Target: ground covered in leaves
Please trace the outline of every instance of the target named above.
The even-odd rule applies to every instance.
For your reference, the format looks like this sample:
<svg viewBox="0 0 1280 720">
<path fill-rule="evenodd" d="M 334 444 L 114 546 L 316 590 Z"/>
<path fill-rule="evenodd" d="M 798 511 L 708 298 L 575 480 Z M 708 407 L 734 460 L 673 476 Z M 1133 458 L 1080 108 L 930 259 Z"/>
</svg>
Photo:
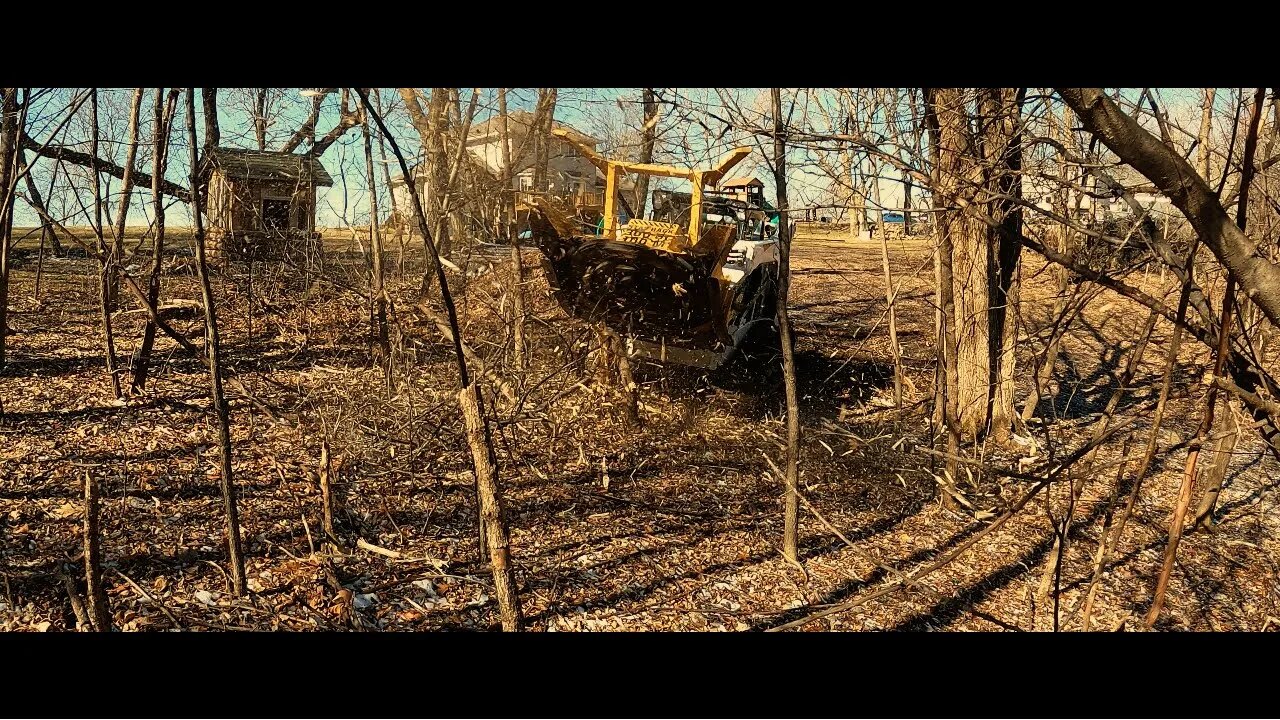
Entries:
<svg viewBox="0 0 1280 720">
<path fill-rule="evenodd" d="M 104 577 L 115 626 L 122 630 L 271 629 L 438 630 L 498 627 L 488 566 L 478 561 L 473 484 L 455 398 L 457 383 L 450 347 L 417 304 L 421 257 L 412 247 L 393 265 L 393 351 L 389 361 L 371 362 L 364 262 L 357 249 L 332 240 L 321 267 L 234 264 L 215 278 L 233 414 L 234 463 L 251 595 L 238 600 L 229 593 L 214 419 L 202 365 L 163 335 L 157 341 L 156 366 L 144 392 L 115 402 L 105 375 L 93 261 L 44 258 L 38 294 L 35 256 L 20 252 L 10 291 L 10 362 L 0 375 L 0 627 L 13 631 L 74 628 L 66 578 L 82 587 L 82 482 L 87 473 L 102 480 Z M 618 392 L 595 379 L 589 328 L 567 318 L 550 299 L 539 268 L 528 273 L 530 367 L 514 369 L 505 251 L 455 258 L 466 272 L 451 275 L 466 338 L 514 396 L 487 391 L 524 614 L 530 630 L 753 630 L 778 626 L 895 581 L 971 537 L 1028 487 L 1024 482 L 976 474 L 961 479 L 962 511 L 943 510 L 929 446 L 933 352 L 932 263 L 924 240 L 895 242 L 891 255 L 900 291 L 897 324 L 907 375 L 903 411 L 895 410 L 879 245 L 812 233 L 795 244 L 793 300 L 804 427 L 799 566 L 781 556 L 783 425 L 780 376 L 639 365 L 642 428 L 626 426 Z M 1122 448 L 1119 438 L 1103 447 L 1074 512 L 1079 521 L 1051 592 L 1040 589 L 1067 493 L 1061 482 L 954 561 L 894 593 L 803 626 L 807 629 L 1075 630 Z M 1247 429 L 1231 462 L 1216 529 L 1184 538 L 1160 629 L 1262 629 L 1277 625 L 1275 462 Z M 1101 583 L 1094 626 L 1108 630 L 1148 606 L 1190 435 L 1199 417 L 1206 351 L 1191 341 L 1185 347 L 1154 473 L 1145 480 L 1133 517 Z M 1058 357 L 1054 384 L 1019 452 L 1030 462 L 1080 446 L 1109 396 L 1146 314 L 1122 298 L 1102 295 L 1089 306 Z M 1119 414 L 1134 419 L 1129 471 L 1144 447 L 1169 329 L 1162 323 Z M 1052 319 L 1052 284 L 1029 255 L 1024 268 L 1022 367 L 1031 367 L 1035 333 Z M 166 265 L 164 301 L 199 298 L 189 254 L 178 250 Z M 322 444 L 327 442 L 336 501 L 336 543 L 323 536 L 318 478 Z M 127 368 L 146 318 L 127 303 L 115 319 L 119 360 Z M 178 311 L 174 323 L 198 341 L 202 320 Z M 1019 373 L 1019 405 L 1031 387 L 1029 370 Z"/>
</svg>

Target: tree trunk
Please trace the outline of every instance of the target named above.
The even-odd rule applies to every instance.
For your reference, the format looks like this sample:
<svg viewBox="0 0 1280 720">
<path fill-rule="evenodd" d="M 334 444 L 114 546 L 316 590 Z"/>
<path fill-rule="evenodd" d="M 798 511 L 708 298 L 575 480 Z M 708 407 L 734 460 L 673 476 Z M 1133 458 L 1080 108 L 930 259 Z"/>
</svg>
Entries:
<svg viewBox="0 0 1280 720">
<path fill-rule="evenodd" d="M 31 205 L 41 217 L 41 243 L 50 245 L 54 257 L 62 257 L 64 253 L 61 243 L 51 223 L 43 219 L 43 215 L 47 213 L 47 207 L 35 181 L 33 173 L 27 172 L 25 178 Z M 19 155 L 20 171 L 26 171 L 28 167 L 25 155 L 25 150 L 18 148 Z"/>
<path fill-rule="evenodd" d="M 194 88 L 189 88 L 187 98 L 187 125 L 189 146 L 191 153 L 191 179 L 193 203 L 192 210 L 197 269 L 200 282 L 206 322 L 206 338 L 211 400 L 216 412 L 218 424 L 220 464 L 220 482 L 224 505 L 233 592 L 242 598 L 246 593 L 246 580 L 240 533 L 235 485 L 232 470 L 232 453 L 229 410 L 222 386 L 222 367 L 215 301 L 209 278 L 202 215 L 203 211 L 199 189 L 199 162 L 195 124 Z"/>
<path fill-rule="evenodd" d="M 1068 296 L 1069 280 L 1066 268 L 1055 264 L 1052 269 L 1056 292 L 1053 315 L 1057 320 L 1046 342 L 1043 362 L 1038 366 L 1033 377 L 1032 394 L 1026 398 L 1020 415 L 1023 425 L 1032 418 L 1051 381 L 1062 339 L 1079 312 L 1083 310 L 1084 300 L 1068 314 Z M 1079 213 L 1071 213 L 1072 208 L 1078 211 L 1084 194 L 1064 187 L 1055 198 L 1056 210 L 1064 216 L 1073 218 Z M 1057 252 L 1065 255 L 1069 253 L 1073 245 L 1071 230 L 1064 225 L 1057 228 L 1054 234 Z M 1074 135 L 1071 129 L 1071 110 L 1064 106 L 1059 130 L 1064 147 L 1071 147 Z M 1059 175 L 1069 180 L 1072 166 L 1065 151 L 1059 158 Z"/>
<path fill-rule="evenodd" d="M 153 170 L 151 190 L 154 219 L 154 228 L 151 266 L 148 280 L 147 301 L 151 308 L 158 307 L 161 286 L 165 225 L 165 210 L 160 184 L 167 162 L 168 147 L 172 121 L 176 111 L 178 92 L 176 88 L 169 91 L 167 100 L 161 100 L 165 88 L 157 88 L 153 116 Z M 143 337 L 133 362 L 132 391 L 139 394 L 143 391 L 148 376 L 150 360 L 157 328 L 156 321 L 149 317 L 144 332 Z"/>
<path fill-rule="evenodd" d="M 390 208 L 390 216 L 397 243 L 399 247 L 397 274 L 403 280 L 405 240 L 405 220 L 401 213 L 395 193 L 392 188 L 390 169 L 386 152 L 384 139 L 380 133 L 378 139 L 380 157 L 383 173 L 384 187 L 388 188 Z M 378 88 L 373 88 L 374 100 L 381 109 L 380 92 Z"/>
<path fill-rule="evenodd" d="M 955 212 L 943 210 L 952 205 L 954 193 L 958 190 L 954 169 L 957 156 L 969 151 L 966 129 L 961 122 L 957 106 L 962 104 L 961 94 L 957 90 L 925 88 L 926 110 L 925 116 L 930 135 L 936 243 L 938 292 L 940 309 L 939 362 L 943 367 L 942 378 L 943 421 L 948 433 L 948 452 L 944 479 L 947 485 L 942 495 L 943 507 L 954 510 L 958 504 L 950 491 L 954 491 L 958 475 L 957 460 L 961 434 L 958 395 L 959 388 L 957 313 L 956 308 L 953 233 L 964 230 L 963 221 Z M 952 226 L 957 220 L 961 222 L 958 228 Z"/>
<path fill-rule="evenodd" d="M 1015 202 L 1021 195 L 1021 122 L 1020 111 L 1024 93 L 1021 89 L 1004 88 L 986 93 L 989 118 L 982 144 L 986 162 L 995 176 L 988 179 L 988 190 L 1010 199 L 994 201 L 988 210 L 1003 227 L 1001 232 L 992 231 L 990 246 L 993 263 L 990 271 L 993 287 L 989 305 L 991 311 L 990 336 L 993 343 L 989 364 L 992 369 L 991 382 L 993 386 L 989 426 L 992 439 L 999 444 L 1007 443 L 1012 424 L 1019 418 L 1015 411 L 1015 350 L 1018 334 L 1020 284 L 1018 274 L 1021 251 L 1021 208 Z"/>
<path fill-rule="evenodd" d="M 1213 514 L 1239 440 L 1239 425 L 1236 419 L 1235 401 L 1228 404 L 1223 420 L 1224 427 L 1215 441 L 1210 457 L 1211 461 L 1205 480 L 1205 485 L 1201 501 L 1195 513 L 1193 524 L 1198 527 L 1210 528 L 1214 525 Z"/>
<path fill-rule="evenodd" d="M 100 325 L 103 339 L 106 369 L 114 398 L 122 398 L 121 384 L 116 362 L 113 331 L 111 318 L 112 306 L 111 278 L 115 271 L 114 249 L 107 247 L 103 227 L 103 202 L 100 178 L 96 164 L 99 140 L 98 101 L 97 88 L 90 90 L 91 128 L 90 148 L 92 184 L 94 203 L 93 229 L 96 239 L 96 245 L 99 262 L 99 275 Z"/>
<path fill-rule="evenodd" d="M 902 405 L 902 373 L 901 350 L 898 342 L 897 331 L 894 283 L 890 265 L 889 250 L 883 218 L 883 207 L 880 196 L 878 172 L 873 163 L 873 181 L 872 190 L 878 218 L 876 225 L 879 232 L 881 243 L 883 272 L 885 281 L 885 290 L 888 330 L 893 368 L 893 389 L 894 407 L 900 409 Z"/>
<path fill-rule="evenodd" d="M 656 126 L 657 106 L 654 88 L 642 88 L 643 115 L 639 163 L 652 163 L 653 159 L 656 136 Z M 633 206 L 638 217 L 643 218 L 646 212 L 649 190 L 649 176 L 644 174 L 636 176 L 635 187 L 635 202 Z"/>
<path fill-rule="evenodd" d="M 936 194 L 942 202 L 934 206 L 953 209 L 958 205 L 965 209 L 944 210 L 937 215 L 938 232 L 949 244 L 950 260 L 953 282 L 953 315 L 949 320 L 956 342 L 956 384 L 948 383 L 949 400 L 956 403 L 960 430 L 964 436 L 975 438 L 986 425 L 991 373 L 989 248 L 990 230 L 974 210 L 982 182 L 982 169 L 975 160 L 980 152 L 970 131 L 970 118 L 965 108 L 966 98 L 962 91 L 953 89 L 936 90 L 934 111 L 939 125 L 939 158 L 941 174 Z"/>
<path fill-rule="evenodd" d="M 1023 92 L 1006 88 L 979 90 L 977 96 L 978 117 L 972 119 L 966 109 L 966 93 L 951 89 L 935 91 L 935 112 L 940 126 L 940 195 L 950 200 L 943 207 L 961 208 L 940 213 L 939 232 L 948 236 L 952 247 L 958 384 L 954 389 L 962 434 L 975 439 L 990 428 L 999 442 L 1006 440 L 1013 417 L 1013 351 L 1016 340 L 1017 265 L 1020 252 L 1020 214 L 1015 201 L 992 196 L 1019 196 L 1020 163 L 1019 108 Z M 979 126 L 976 135 L 969 130 L 974 122 Z"/>
<path fill-rule="evenodd" d="M 481 397 L 478 385 L 473 383 L 460 391 L 458 397 L 463 416 L 476 474 L 477 494 L 492 573 L 502 626 L 505 632 L 519 632 L 523 622 L 514 569 L 510 557 L 509 541 L 498 480 L 497 462 L 492 447 L 492 440 L 483 414 Z"/>
<path fill-rule="evenodd" d="M 785 473 L 785 500 L 783 554 L 790 562 L 798 562 L 798 472 L 800 437 L 801 431 L 792 329 L 788 309 L 791 239 L 788 208 L 786 165 L 786 146 L 780 88 L 772 88 L 773 138 L 773 166 L 779 215 L 779 267 L 777 319 L 782 347 L 783 373 L 787 410 L 787 443 Z"/>
<path fill-rule="evenodd" d="M 1204 93 L 1201 122 L 1198 138 L 1198 153 L 1197 166 L 1200 174 L 1207 184 L 1210 180 L 1211 164 L 1211 137 L 1213 106 L 1216 94 L 1216 88 L 1205 88 Z"/>
<path fill-rule="evenodd" d="M 13 182 L 17 141 L 19 133 L 17 113 L 17 88 L 0 88 L 3 96 L 0 100 L 0 369 L 4 368 L 6 361 L 8 327 L 7 320 L 10 265 L 10 254 L 12 239 L 13 199 L 15 190 Z"/>
<path fill-rule="evenodd" d="M 385 364 L 390 352 L 387 322 L 387 300 L 384 284 L 384 251 L 379 222 L 379 212 L 376 181 L 373 164 L 372 148 L 367 116 L 362 124 L 370 213 L 369 227 L 371 250 L 371 270 L 370 291 L 372 348 L 371 357 L 375 363 Z"/>
<path fill-rule="evenodd" d="M 467 427 L 467 437 L 476 477 L 477 499 L 483 522 L 488 528 L 485 534 L 504 630 L 517 631 L 521 629 L 521 617 L 513 566 L 510 562 L 508 533 L 502 511 L 501 494 L 491 436 L 484 419 L 478 387 L 471 383 L 456 310 L 439 257 L 433 257 L 442 302 L 445 308 L 450 338 L 453 345 L 460 386 L 459 400 Z M 366 92 L 356 89 L 363 103 L 390 144 L 401 169 L 402 176 L 408 188 L 416 223 L 429 253 L 435 253 L 436 246 L 432 240 L 422 202 L 413 184 L 408 166 L 393 136 L 389 133 L 381 116 L 373 109 Z M 409 96 L 416 105 L 416 97 Z"/>
<path fill-rule="evenodd" d="M 203 151 L 206 155 L 209 150 L 220 146 L 220 129 L 217 111 L 217 98 L 218 88 L 201 88 L 204 125 L 204 142 Z"/>
<path fill-rule="evenodd" d="M 508 121 L 507 88 L 500 88 L 498 96 L 502 171 L 501 176 L 501 208 L 499 214 L 502 219 L 504 232 L 509 242 L 512 271 L 508 292 L 512 302 L 512 363 L 517 372 L 525 368 L 525 318 L 522 258 L 518 243 L 517 233 L 513 232 L 515 207 L 512 201 L 512 161 Z"/>
<path fill-rule="evenodd" d="M 266 151 L 266 128 L 267 124 L 266 111 L 266 88 L 256 88 L 254 98 L 254 127 L 255 137 L 260 151 Z"/>
<path fill-rule="evenodd" d="M 113 227 L 113 240 L 109 262 L 109 309 L 114 312 L 118 306 L 119 284 L 119 267 L 124 258 L 124 237 L 128 210 L 134 186 L 132 172 L 137 154 L 140 110 L 143 93 L 143 88 L 135 88 L 131 103 L 125 171 L 121 188 L 121 198 L 118 205 L 117 217 Z"/>
</svg>

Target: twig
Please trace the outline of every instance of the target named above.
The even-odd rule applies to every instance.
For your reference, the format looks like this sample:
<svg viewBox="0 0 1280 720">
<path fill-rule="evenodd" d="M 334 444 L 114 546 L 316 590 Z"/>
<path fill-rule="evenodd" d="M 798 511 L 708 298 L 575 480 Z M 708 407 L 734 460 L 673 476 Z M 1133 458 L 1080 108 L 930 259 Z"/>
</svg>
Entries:
<svg viewBox="0 0 1280 720">
<path fill-rule="evenodd" d="M 163 603 L 149 595 L 144 589 L 129 577 L 119 570 L 115 568 L 114 572 L 126 581 L 144 600 L 158 608 L 173 624 L 176 629 L 180 630 L 184 629 L 182 625 L 177 618 Z"/>
</svg>

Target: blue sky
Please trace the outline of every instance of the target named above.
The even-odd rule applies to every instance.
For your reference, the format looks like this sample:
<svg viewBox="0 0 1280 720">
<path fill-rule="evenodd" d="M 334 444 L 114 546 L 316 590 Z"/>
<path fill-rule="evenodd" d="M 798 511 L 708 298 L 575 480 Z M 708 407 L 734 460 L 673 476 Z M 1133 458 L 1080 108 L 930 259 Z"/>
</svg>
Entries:
<svg viewBox="0 0 1280 720">
<path fill-rule="evenodd" d="M 727 116 L 720 94 L 713 89 L 663 89 L 665 97 L 677 97 L 686 113 L 663 113 L 657 162 L 706 165 L 736 145 L 768 147 L 770 140 L 738 132 L 718 133 L 716 117 Z M 556 119 L 602 140 L 606 148 L 619 142 L 620 133 L 635 127 L 641 114 L 640 88 L 560 88 Z M 336 182 L 320 196 L 317 223 L 332 228 L 367 222 L 368 205 L 361 132 L 355 127 L 329 148 L 321 159 Z M 100 89 L 101 154 L 122 165 L 129 107 L 133 89 Z M 218 96 L 222 145 L 254 148 L 251 89 L 223 88 Z M 269 90 L 271 123 L 267 131 L 267 149 L 277 149 L 303 124 L 310 110 L 312 100 L 294 88 Z M 50 207 L 68 225 L 86 225 L 81 206 L 91 206 L 87 170 L 71 167 L 61 172 Z M 828 195 L 830 180 L 812 167 L 813 155 L 797 149 L 789 152 L 789 187 L 793 207 L 818 202 Z M 84 90 L 54 89 L 37 98 L 27 122 L 36 141 L 47 140 L 53 126 L 63 118 L 70 99 Z M 379 90 L 389 128 L 407 155 L 417 154 L 418 140 L 401 107 L 400 97 L 394 87 Z M 186 139 L 185 97 L 180 97 L 167 179 L 188 186 L 189 158 Z M 1198 115 L 1199 89 L 1158 89 L 1160 103 L 1186 128 Z M 768 124 L 768 93 L 760 89 L 733 89 L 722 91 L 744 110 L 739 122 Z M 144 90 L 138 167 L 149 173 L 154 89 Z M 84 104 L 56 142 L 87 151 L 89 105 Z M 136 191 L 127 220 L 130 225 L 149 225 L 151 214 L 149 187 Z M 833 92 L 818 90 L 806 96 L 807 103 L 796 108 L 808 125 L 819 126 L 819 105 L 830 100 Z M 880 186 L 884 206 L 899 207 L 903 199 L 898 173 L 885 170 Z M 760 176 L 771 196 L 774 182 L 762 155 L 755 152 L 734 174 Z M 339 121 L 339 95 L 324 96 L 317 134 L 323 135 Z M 481 88 L 476 121 L 483 122 L 497 112 L 496 89 Z M 532 109 L 537 90 L 521 87 L 508 93 L 510 109 Z M 54 164 L 41 158 L 33 175 L 42 193 L 47 193 Z M 1224 124 L 1235 104 L 1232 91 L 1220 90 L 1215 104 Z M 184 203 L 174 202 L 168 211 L 171 224 L 188 224 L 190 212 Z M 119 199 L 119 180 L 105 177 L 110 218 Z M 19 226 L 36 225 L 36 215 L 19 200 L 15 220 Z M 198 142 L 203 142 L 202 105 L 196 97 Z M 461 89 L 464 108 L 471 95 L 471 88 Z"/>
</svg>

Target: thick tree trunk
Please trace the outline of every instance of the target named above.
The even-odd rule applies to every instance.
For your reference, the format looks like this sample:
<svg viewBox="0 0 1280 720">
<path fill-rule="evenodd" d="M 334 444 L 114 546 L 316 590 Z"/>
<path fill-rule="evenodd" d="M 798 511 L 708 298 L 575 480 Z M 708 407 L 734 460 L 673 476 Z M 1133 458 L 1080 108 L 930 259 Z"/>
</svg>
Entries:
<svg viewBox="0 0 1280 720">
<path fill-rule="evenodd" d="M 201 88 L 204 129 L 204 140 L 203 153 L 207 154 L 210 149 L 220 146 L 220 128 L 217 110 L 217 98 L 218 88 Z"/>
<path fill-rule="evenodd" d="M 952 205 L 956 186 L 954 171 L 957 156 L 969 151 L 966 129 L 960 125 L 957 106 L 962 104 L 961 94 L 956 90 L 924 88 L 926 106 L 925 117 L 930 136 L 937 262 L 939 342 L 939 363 L 942 367 L 941 380 L 942 419 L 947 430 L 948 450 L 945 468 L 945 487 L 942 495 L 943 507 L 954 510 L 958 504 L 953 494 L 958 476 L 958 458 L 961 433 L 958 393 L 959 380 L 958 357 L 958 334 L 956 328 L 955 280 L 953 231 L 960 229 L 951 227 L 957 213 L 944 210 Z"/>
<path fill-rule="evenodd" d="M 969 209 L 978 201 L 978 191 L 982 183 L 981 169 L 974 160 L 979 154 L 971 132 L 964 91 L 953 89 L 939 89 L 934 92 L 934 111 L 938 124 L 939 185 L 936 189 L 937 231 L 943 244 L 940 261 L 951 268 L 952 314 L 945 318 L 956 341 L 954 360 L 955 383 L 947 382 L 948 402 L 955 403 L 960 432 L 974 439 L 986 425 L 991 375 L 989 308 L 990 287 L 988 261 L 989 227 Z M 944 297 L 944 316 L 948 304 Z"/>
<path fill-rule="evenodd" d="M 773 167 L 777 195 L 776 199 L 780 217 L 778 227 L 780 256 L 779 267 L 777 319 L 782 347 L 783 374 L 787 409 L 787 444 L 785 474 L 785 500 L 783 552 L 785 559 L 798 563 L 798 472 L 800 437 L 801 432 L 792 328 L 788 310 L 791 238 L 788 208 L 786 165 L 786 147 L 780 88 L 772 88 L 773 140 Z"/>
<path fill-rule="evenodd" d="M 954 292 L 957 381 L 954 392 L 961 432 L 974 439 L 986 430 L 993 430 L 997 441 L 1006 440 L 1013 417 L 1013 350 L 1016 339 L 1016 272 L 1020 250 L 1020 215 L 1015 201 L 992 196 L 1016 196 L 1019 192 L 1020 153 L 1019 120 L 1020 91 L 1006 88 L 978 91 L 976 119 L 969 117 L 966 93 L 955 89 L 934 90 L 935 113 L 939 127 L 939 183 L 936 194 L 945 200 L 939 207 L 949 208 L 938 217 L 938 229 L 951 243 Z M 975 120 L 979 127 L 976 135 L 969 129 Z"/>
<path fill-rule="evenodd" d="M 1015 350 L 1018 334 L 1020 284 L 1018 271 L 1021 252 L 1021 208 L 1015 203 L 1021 196 L 1021 115 L 1023 90 L 1005 88 L 986 92 L 988 116 L 982 145 L 986 161 L 993 175 L 988 178 L 988 190 L 1008 199 L 994 201 L 988 210 L 1002 227 L 1002 231 L 993 233 L 990 244 L 992 293 L 989 303 L 992 348 L 989 363 L 992 369 L 991 382 L 993 386 L 989 426 L 992 439 L 998 443 L 1006 442 L 1015 419 L 1020 419 L 1015 412 Z"/>
<path fill-rule="evenodd" d="M 220 483 L 223 497 L 233 592 L 242 598 L 247 591 L 244 561 L 242 552 L 235 483 L 232 471 L 232 454 L 229 409 L 222 386 L 222 364 L 215 301 L 209 277 L 202 216 L 201 194 L 198 190 L 198 161 L 195 119 L 194 88 L 189 88 L 187 98 L 187 120 L 188 140 L 191 153 L 191 184 L 194 191 L 192 210 L 197 269 L 200 282 L 205 315 L 208 364 L 211 400 L 217 416 L 220 463 Z"/>
</svg>

